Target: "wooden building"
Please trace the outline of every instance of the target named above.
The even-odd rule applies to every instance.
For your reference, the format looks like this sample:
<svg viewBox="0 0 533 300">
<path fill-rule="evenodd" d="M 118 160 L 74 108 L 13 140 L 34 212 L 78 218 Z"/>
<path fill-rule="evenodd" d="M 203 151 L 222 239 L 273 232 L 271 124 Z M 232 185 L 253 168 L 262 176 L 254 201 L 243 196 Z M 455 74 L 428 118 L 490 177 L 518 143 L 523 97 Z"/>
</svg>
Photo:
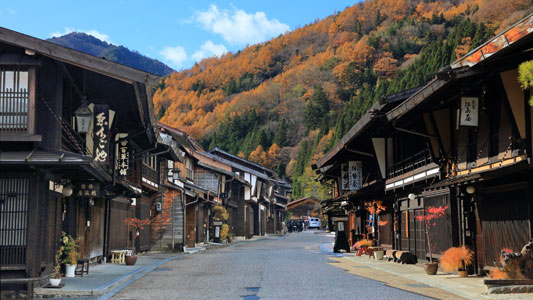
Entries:
<svg viewBox="0 0 533 300">
<path fill-rule="evenodd" d="M 306 197 L 292 201 L 287 204 L 287 211 L 291 213 L 291 219 L 307 219 L 310 217 L 319 217 L 321 213 L 321 207 L 320 200 L 316 198 L 312 197 Z"/>
<path fill-rule="evenodd" d="M 421 260 L 427 259 L 428 251 L 424 224 L 416 219 L 429 207 L 446 207 L 445 215 L 430 232 L 436 245 L 435 256 L 452 246 L 465 245 L 474 250 L 476 258 L 475 270 L 481 274 L 485 266 L 494 266 L 502 249 L 511 248 L 517 252 L 532 236 L 532 172 L 531 155 L 533 147 L 531 135 L 533 128 L 531 117 L 533 110 L 527 103 L 532 91 L 521 89 L 518 80 L 518 64 L 530 60 L 533 43 L 533 16 L 528 16 L 450 65 L 445 67 L 424 87 L 385 97 L 363 116 L 332 150 L 319 160 L 316 167 L 324 182 L 333 182 L 334 193 L 339 195 L 326 202 L 326 209 L 342 209 L 355 213 L 350 229 L 358 233 L 357 213 L 361 211 L 360 203 L 354 199 L 382 201 L 387 208 L 376 220 L 367 220 L 367 225 L 383 220 L 392 225 L 378 228 L 380 242 L 396 249 L 410 251 Z M 361 160 L 362 171 L 356 166 L 356 176 L 364 178 L 362 184 L 350 192 L 343 189 L 343 164 L 348 166 L 348 175 L 351 176 L 349 162 Z"/>
<path fill-rule="evenodd" d="M 531 118 L 533 108 L 527 103 L 532 91 L 521 89 L 518 79 L 518 64 L 532 59 L 531 48 L 533 44 L 533 16 L 528 16 L 445 68 L 422 90 L 388 113 L 386 119 L 401 126 L 419 118 L 420 131 L 427 135 L 425 139 L 432 151 L 433 161 L 439 165 L 442 181 L 429 182 L 417 194 L 427 206 L 449 203 L 451 210 L 451 226 L 438 228 L 450 232 L 452 244 L 466 245 L 475 251 L 477 272 L 481 272 L 485 266 L 494 266 L 499 260 L 500 251 L 505 247 L 517 251 L 533 237 L 531 228 L 533 196 L 531 190 L 533 177 L 531 160 L 533 147 L 531 134 L 533 130 Z"/>
<path fill-rule="evenodd" d="M 244 238 L 248 238 L 254 235 L 265 235 L 267 231 L 267 227 L 273 228 L 273 224 L 267 226 L 267 222 L 273 222 L 272 215 L 272 205 L 274 197 L 275 181 L 275 172 L 265 167 L 224 151 L 216 147 L 208 152 L 221 159 L 232 168 L 232 172 L 243 178 L 246 183 L 239 192 L 238 196 L 242 197 L 241 201 L 237 201 L 238 205 L 237 214 L 234 214 L 232 221 L 236 236 Z"/>
<path fill-rule="evenodd" d="M 112 249 L 132 247 L 132 231 L 123 223 L 124 218 L 145 215 L 151 203 L 143 200 L 142 178 L 144 178 L 140 159 L 158 149 L 158 137 L 153 129 L 154 120 L 151 93 L 159 78 L 153 75 L 0 27 L 0 164 L 0 199 L 3 207 L 0 212 L 1 282 L 3 288 L 26 286 L 31 295 L 32 288 L 42 284 L 52 269 L 61 230 L 81 239 L 81 257 L 99 260 L 107 256 Z"/>
<path fill-rule="evenodd" d="M 272 180 L 274 187 L 274 193 L 272 197 L 269 220 L 268 218 L 267 223 L 267 234 L 280 234 L 284 233 L 285 229 L 285 222 L 286 216 L 287 206 L 290 200 L 290 195 L 292 191 L 292 187 L 287 181 L 283 180 Z"/>
</svg>

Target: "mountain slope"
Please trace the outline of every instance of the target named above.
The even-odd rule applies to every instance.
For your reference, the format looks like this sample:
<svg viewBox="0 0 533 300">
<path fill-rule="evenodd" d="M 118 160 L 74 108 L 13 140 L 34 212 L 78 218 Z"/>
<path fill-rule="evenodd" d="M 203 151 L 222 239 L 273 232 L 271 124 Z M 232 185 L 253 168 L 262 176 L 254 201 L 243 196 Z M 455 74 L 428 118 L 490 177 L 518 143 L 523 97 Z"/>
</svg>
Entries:
<svg viewBox="0 0 533 300">
<path fill-rule="evenodd" d="M 276 169 L 280 175 L 292 176 L 295 198 L 311 193 L 320 194 L 326 191 L 315 184 L 309 164 L 333 146 L 379 97 L 423 84 L 441 67 L 448 64 L 486 40 L 502 27 L 508 25 L 531 12 L 530 0 L 457 0 L 453 1 L 403 0 L 366 0 L 343 11 L 263 43 L 247 47 L 241 51 L 203 60 L 190 69 L 170 75 L 154 96 L 154 103 L 162 122 L 179 128 L 202 141 L 204 147 L 218 147 Z"/>
<path fill-rule="evenodd" d="M 135 51 L 132 51 L 123 46 L 117 46 L 100 40 L 90 35 L 80 32 L 73 32 L 62 36 L 50 38 L 48 41 L 83 52 L 99 57 L 104 57 L 108 60 L 122 64 L 151 73 L 161 76 L 165 76 L 171 74 L 174 70 L 158 60 L 152 59 L 141 54 Z"/>
</svg>

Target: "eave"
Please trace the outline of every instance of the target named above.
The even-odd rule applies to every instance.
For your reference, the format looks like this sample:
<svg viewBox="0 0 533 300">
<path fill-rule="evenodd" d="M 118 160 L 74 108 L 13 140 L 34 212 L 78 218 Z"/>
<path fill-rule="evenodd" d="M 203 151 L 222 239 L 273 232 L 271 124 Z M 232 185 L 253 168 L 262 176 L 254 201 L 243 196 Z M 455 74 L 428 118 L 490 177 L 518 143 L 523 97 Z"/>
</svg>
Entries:
<svg viewBox="0 0 533 300">
<path fill-rule="evenodd" d="M 75 50 L 47 41 L 4 28 L 0 26 L 0 41 L 27 49 L 48 57 L 89 70 L 129 83 L 137 82 L 153 86 L 157 86 L 160 80 L 159 76 L 100 58 Z"/>
</svg>

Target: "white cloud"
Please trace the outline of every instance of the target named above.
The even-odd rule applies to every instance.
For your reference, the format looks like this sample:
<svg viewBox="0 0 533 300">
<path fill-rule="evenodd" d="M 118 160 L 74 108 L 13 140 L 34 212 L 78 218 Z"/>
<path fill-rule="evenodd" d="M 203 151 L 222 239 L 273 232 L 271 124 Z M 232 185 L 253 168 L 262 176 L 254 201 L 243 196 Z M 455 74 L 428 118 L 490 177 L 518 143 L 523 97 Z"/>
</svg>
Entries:
<svg viewBox="0 0 533 300">
<path fill-rule="evenodd" d="M 108 43 L 112 43 L 110 39 L 109 35 L 99 32 L 96 30 L 78 30 L 71 27 L 65 27 L 63 32 L 56 31 L 51 34 L 51 37 L 58 37 L 74 32 L 82 32 L 92 36 Z"/>
<path fill-rule="evenodd" d="M 95 30 L 90 30 L 88 31 L 84 31 L 85 33 L 93 36 L 101 40 L 106 42 L 111 43 L 110 37 L 107 34 L 101 33 Z"/>
<path fill-rule="evenodd" d="M 197 61 L 201 61 L 203 59 L 207 57 L 214 56 L 220 56 L 228 51 L 224 45 L 220 44 L 215 44 L 211 41 L 209 40 L 203 43 L 200 47 L 200 49 L 193 53 L 192 58 Z"/>
<path fill-rule="evenodd" d="M 187 60 L 187 56 L 186 52 L 184 48 L 180 46 L 175 46 L 177 47 L 165 47 L 160 53 L 165 59 L 171 63 L 174 68 L 178 69 L 182 67 L 184 62 Z"/>
<path fill-rule="evenodd" d="M 196 12 L 192 18 L 197 22 L 201 24 L 205 29 L 220 35 L 229 43 L 238 45 L 251 44 L 262 42 L 285 32 L 290 29 L 288 25 L 280 22 L 276 19 L 268 19 L 265 13 L 260 11 L 253 14 L 249 14 L 242 10 L 234 8 L 231 11 L 226 9 L 219 10 L 216 5 L 211 5 L 208 10 Z"/>
</svg>

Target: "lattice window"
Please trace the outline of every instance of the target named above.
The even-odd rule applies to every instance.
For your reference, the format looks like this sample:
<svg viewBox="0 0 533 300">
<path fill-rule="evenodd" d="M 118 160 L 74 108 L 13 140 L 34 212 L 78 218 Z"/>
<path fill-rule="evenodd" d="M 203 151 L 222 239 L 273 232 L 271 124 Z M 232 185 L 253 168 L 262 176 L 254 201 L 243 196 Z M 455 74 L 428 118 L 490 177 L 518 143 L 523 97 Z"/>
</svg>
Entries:
<svg viewBox="0 0 533 300">
<path fill-rule="evenodd" d="M 27 227 L 27 221 L 29 194 L 29 178 L 0 178 L 0 265 L 24 265 L 26 261 Z"/>
<path fill-rule="evenodd" d="M 32 122 L 33 122 L 32 99 L 30 91 L 31 81 L 32 76 L 30 71 L 12 70 L 0 70 L 0 132 L 17 132 L 22 133 L 31 132 L 33 128 Z"/>
</svg>

